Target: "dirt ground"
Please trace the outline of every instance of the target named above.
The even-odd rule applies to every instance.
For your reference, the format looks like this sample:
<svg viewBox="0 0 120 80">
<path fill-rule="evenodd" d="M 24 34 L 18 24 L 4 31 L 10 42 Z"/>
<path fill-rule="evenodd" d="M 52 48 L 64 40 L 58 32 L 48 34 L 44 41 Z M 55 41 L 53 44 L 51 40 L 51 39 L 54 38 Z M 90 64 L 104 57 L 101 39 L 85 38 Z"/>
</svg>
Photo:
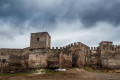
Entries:
<svg viewBox="0 0 120 80">
<path fill-rule="evenodd" d="M 90 72 L 83 70 L 85 69 L 80 69 L 76 68 L 74 69 L 70 69 L 64 72 L 56 72 L 52 73 L 40 74 L 32 74 L 18 75 L 14 76 L 16 75 L 1 76 L 0 75 L 0 80 L 120 80 L 120 73 L 105 73 L 99 72 L 101 73 L 94 72 Z"/>
</svg>

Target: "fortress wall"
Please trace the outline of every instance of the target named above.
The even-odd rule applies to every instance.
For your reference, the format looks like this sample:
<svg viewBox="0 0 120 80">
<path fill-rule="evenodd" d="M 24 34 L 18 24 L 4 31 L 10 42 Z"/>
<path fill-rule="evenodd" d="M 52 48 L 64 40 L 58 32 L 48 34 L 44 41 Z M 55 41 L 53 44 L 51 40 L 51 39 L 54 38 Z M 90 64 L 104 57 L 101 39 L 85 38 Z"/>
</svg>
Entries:
<svg viewBox="0 0 120 80">
<path fill-rule="evenodd" d="M 113 48 L 114 51 L 118 53 L 120 52 L 120 45 L 114 45 Z"/>
<path fill-rule="evenodd" d="M 102 60 L 102 68 L 117 69 L 120 69 L 120 53 L 119 53 L 115 55 L 113 54 L 103 59 Z"/>
<path fill-rule="evenodd" d="M 117 69 L 120 69 L 120 59 L 114 59 L 110 58 L 112 59 L 103 59 L 102 62 L 102 68 Z"/>
<path fill-rule="evenodd" d="M 120 51 L 120 45 L 102 45 L 104 46 L 100 46 L 102 52 L 103 51 L 109 51 L 109 52 L 113 51 L 117 52 L 115 51 Z"/>
<path fill-rule="evenodd" d="M 35 68 L 33 67 L 38 68 L 39 66 L 39 68 L 43 67 L 47 68 L 48 66 L 50 68 L 59 67 L 59 56 L 60 48 L 56 47 L 54 47 L 50 49 L 34 49 L 29 52 L 29 56 L 28 67 L 31 68 Z M 37 56 L 39 57 L 36 57 Z M 44 58 L 41 58 L 42 57 Z"/>
<path fill-rule="evenodd" d="M 23 70 L 27 69 L 28 67 L 28 61 L 29 57 L 30 49 L 29 47 L 25 48 L 24 48 L 21 58 L 21 65 Z"/>
<path fill-rule="evenodd" d="M 17 70 L 21 69 L 21 54 L 23 53 L 23 49 L 0 49 L 0 53 L 1 65 L 0 67 L 2 68 L 1 71 L 7 72 L 5 71 L 4 70 L 4 69 L 8 71 L 11 70 L 9 71 L 14 70 L 14 71 Z"/>
<path fill-rule="evenodd" d="M 21 63 L 21 59 L 23 51 L 23 49 L 15 49 L 11 50 L 11 53 L 9 59 L 10 63 L 9 61 L 9 70 L 14 70 L 18 71 L 22 69 Z"/>
<path fill-rule="evenodd" d="M 90 50 L 94 51 L 99 49 L 97 48 L 99 47 L 90 47 Z"/>
<path fill-rule="evenodd" d="M 120 69 L 119 65 L 120 67 L 120 46 L 118 45 L 106 45 L 102 47 L 101 52 L 101 58 L 102 68 L 116 69 Z"/>
<path fill-rule="evenodd" d="M 72 66 L 72 53 L 71 53 L 67 51 L 62 51 L 60 52 L 59 63 L 59 68 L 71 68 Z"/>
<path fill-rule="evenodd" d="M 112 59 L 108 59 L 108 68 L 113 69 L 120 69 L 120 59 L 118 59 L 112 58 L 114 59 L 110 58 Z M 118 55 L 117 54 L 117 56 L 118 56 Z M 120 56 L 119 55 L 119 57 L 120 57 Z"/>
<path fill-rule="evenodd" d="M 47 60 L 48 68 L 58 68 L 59 66 L 59 54 L 57 53 L 49 53 L 47 56 Z"/>
<path fill-rule="evenodd" d="M 72 59 L 73 67 L 83 67 L 85 64 L 85 56 L 83 51 L 76 51 L 76 52 L 72 54 Z"/>
<path fill-rule="evenodd" d="M 33 54 L 29 54 L 28 68 L 46 68 L 47 66 L 47 54 L 45 53 L 43 54 L 35 53 Z"/>
<path fill-rule="evenodd" d="M 51 38 L 49 34 L 45 32 L 40 32 L 42 33 L 33 33 L 31 36 L 31 42 L 30 47 L 22 49 L 0 49 L 0 71 L 1 73 L 4 69 L 5 70 L 7 71 L 12 70 L 16 71 L 15 70 L 19 71 L 20 70 L 24 70 L 30 68 L 59 68 L 57 67 L 63 68 L 80 67 L 87 66 L 85 65 L 95 68 L 96 66 L 100 66 L 97 64 L 102 64 L 100 65 L 104 68 L 105 67 L 113 69 L 120 69 L 120 45 L 113 45 L 113 43 L 108 41 L 102 41 L 98 47 L 90 47 L 80 42 L 78 42 L 72 43 L 63 47 L 55 47 L 51 48 Z"/>
<path fill-rule="evenodd" d="M 60 47 L 53 47 L 49 49 L 55 51 L 56 51 L 64 48 Z"/>
<path fill-rule="evenodd" d="M 56 47 L 56 48 L 49 50 L 47 56 L 47 62 L 48 68 L 58 68 L 59 66 L 59 58 L 60 48 Z"/>
<path fill-rule="evenodd" d="M 63 49 L 69 49 L 73 51 L 76 50 L 80 49 L 78 50 L 85 50 L 83 49 L 89 50 L 89 47 L 84 44 L 80 42 L 74 42 L 76 43 L 72 43 L 68 45 L 63 47 Z"/>
<path fill-rule="evenodd" d="M 98 47 L 89 47 L 90 51 L 87 53 L 90 53 L 86 55 L 85 63 L 87 63 L 85 65 L 93 68 L 97 68 L 98 67 L 99 59 L 99 51 Z"/>
<path fill-rule="evenodd" d="M 81 67 L 85 65 L 85 58 L 87 58 L 86 55 L 89 54 L 90 54 L 90 48 L 82 43 L 80 42 L 76 42 L 78 43 L 73 43 L 68 45 L 65 47 L 63 47 L 63 50 L 60 55 L 60 68 L 63 64 L 64 67 L 68 67 L 64 65 L 65 60 L 66 58 L 65 59 L 66 56 L 71 58 L 68 59 L 70 59 L 68 64 L 71 66 L 76 67 Z M 69 56 L 70 53 L 72 57 Z M 72 60 L 72 64 L 71 62 Z"/>
<path fill-rule="evenodd" d="M 9 71 L 9 62 L 8 64 L 9 59 L 9 55 L 5 55 L 7 56 L 3 55 L 5 56 L 1 55 L 2 51 L 0 48 L 0 73 L 4 73 Z"/>
<path fill-rule="evenodd" d="M 46 68 L 47 66 L 47 53 L 45 49 L 35 49 L 37 50 L 33 50 L 29 52 L 28 66 L 28 68 Z"/>
</svg>

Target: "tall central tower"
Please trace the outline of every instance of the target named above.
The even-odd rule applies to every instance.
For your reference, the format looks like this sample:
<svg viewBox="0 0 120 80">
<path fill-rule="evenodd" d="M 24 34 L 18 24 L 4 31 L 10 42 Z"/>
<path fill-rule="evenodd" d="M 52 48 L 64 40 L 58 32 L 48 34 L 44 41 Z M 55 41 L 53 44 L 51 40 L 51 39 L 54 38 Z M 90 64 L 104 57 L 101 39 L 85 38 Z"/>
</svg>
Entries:
<svg viewBox="0 0 120 80">
<path fill-rule="evenodd" d="M 50 35 L 46 32 L 40 32 L 36 33 L 31 33 L 31 37 L 30 46 L 32 48 L 50 48 L 51 46 L 51 39 Z"/>
</svg>

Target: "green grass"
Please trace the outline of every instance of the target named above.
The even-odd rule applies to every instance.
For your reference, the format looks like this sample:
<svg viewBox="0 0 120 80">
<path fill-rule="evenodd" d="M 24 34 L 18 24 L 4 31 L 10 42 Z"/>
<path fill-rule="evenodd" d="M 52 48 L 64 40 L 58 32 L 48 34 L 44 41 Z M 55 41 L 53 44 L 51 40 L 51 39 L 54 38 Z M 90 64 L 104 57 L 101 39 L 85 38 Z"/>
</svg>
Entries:
<svg viewBox="0 0 120 80">
<path fill-rule="evenodd" d="M 101 72 L 88 67 L 83 67 L 83 69 L 89 72 L 96 72 L 98 73 Z"/>
<path fill-rule="evenodd" d="M 3 74 L 0 74 L 0 76 L 15 76 L 24 75 L 28 73 L 17 73 L 9 74 L 11 73 L 7 73 Z"/>
<path fill-rule="evenodd" d="M 29 72 L 25 72 L 13 73 L 8 73 L 0 74 L 0 76 L 18 76 L 31 74 L 34 72 L 31 71 Z"/>
<path fill-rule="evenodd" d="M 29 74 L 35 73 L 37 71 L 35 70 L 30 70 L 32 71 L 25 72 L 13 73 L 8 73 L 0 74 L 0 76 L 25 76 Z M 45 73 L 41 75 L 53 75 L 58 74 L 63 75 L 67 75 L 67 73 L 62 71 L 49 70 L 44 70 L 46 71 L 41 71 L 41 72 Z"/>
<path fill-rule="evenodd" d="M 49 70 L 45 70 L 47 71 L 42 71 L 45 72 L 46 74 L 50 74 L 59 73 L 63 73 L 64 74 L 66 72 L 61 71 Z"/>
</svg>

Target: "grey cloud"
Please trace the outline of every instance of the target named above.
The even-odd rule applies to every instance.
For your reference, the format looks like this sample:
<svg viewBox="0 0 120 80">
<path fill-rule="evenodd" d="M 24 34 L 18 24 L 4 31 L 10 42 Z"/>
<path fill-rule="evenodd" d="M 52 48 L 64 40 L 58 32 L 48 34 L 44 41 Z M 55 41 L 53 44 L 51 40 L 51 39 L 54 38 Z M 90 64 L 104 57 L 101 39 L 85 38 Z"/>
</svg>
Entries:
<svg viewBox="0 0 120 80">
<path fill-rule="evenodd" d="M 61 24 L 63 24 L 62 22 L 69 24 L 69 23 L 73 23 L 76 21 L 78 21 L 83 24 L 83 28 L 87 29 L 88 28 L 97 27 L 96 24 L 96 23 L 101 22 L 107 22 L 111 24 L 116 28 L 116 26 L 119 26 L 120 22 L 120 15 L 119 17 L 120 11 L 120 1 L 118 0 L 0 0 L 0 38 L 11 39 L 15 38 L 17 36 L 22 35 L 26 33 L 32 31 L 30 30 L 35 29 L 38 31 L 42 31 L 43 27 L 43 24 L 45 24 L 45 28 L 46 28 L 48 32 L 53 32 L 60 25 L 57 23 L 61 22 Z M 5 26 L 5 30 L 4 28 L 3 26 Z M 7 26 L 7 30 L 6 28 Z M 63 32 L 62 30 L 61 32 Z M 116 38 L 115 36 L 114 38 Z"/>
<path fill-rule="evenodd" d="M 120 15 L 120 9 L 119 11 L 120 6 L 120 2 L 119 4 L 118 0 L 114 1 L 116 0 L 89 0 L 91 1 L 85 0 L 64 0 L 66 1 L 59 0 L 61 1 L 60 4 L 56 5 L 56 3 L 47 8 L 46 9 L 47 4 L 43 6 L 41 2 L 38 1 L 38 4 L 34 3 L 32 3 L 36 1 L 35 0 L 16 0 L 1 0 L 0 3 L 0 18 L 6 21 L 10 21 L 17 25 L 20 25 L 26 21 L 30 20 L 32 25 L 34 25 L 34 27 L 37 27 L 37 23 L 39 25 L 41 23 L 51 24 L 51 25 L 56 23 L 56 21 L 64 21 L 68 22 L 73 21 L 77 19 L 78 19 L 84 23 L 87 27 L 91 26 L 97 22 L 102 21 L 104 21 L 112 23 L 117 25 L 118 23 L 119 25 L 120 18 L 119 13 Z M 48 3 L 50 2 L 45 2 Z M 42 5 L 42 6 L 38 6 L 41 5 Z"/>
<path fill-rule="evenodd" d="M 82 15 L 80 15 L 81 18 L 83 23 L 89 25 L 95 24 L 96 23 L 100 21 L 104 21 L 103 22 L 105 21 L 111 23 L 115 26 L 119 25 L 120 23 L 120 14 L 119 16 L 120 12 L 120 8 L 119 10 L 120 6 L 120 3 L 118 1 L 110 0 L 104 0 L 106 1 L 101 0 L 104 2 L 98 3 L 95 7 L 93 4 L 92 9 L 90 9 L 88 8 L 87 10 L 83 11 Z"/>
</svg>

